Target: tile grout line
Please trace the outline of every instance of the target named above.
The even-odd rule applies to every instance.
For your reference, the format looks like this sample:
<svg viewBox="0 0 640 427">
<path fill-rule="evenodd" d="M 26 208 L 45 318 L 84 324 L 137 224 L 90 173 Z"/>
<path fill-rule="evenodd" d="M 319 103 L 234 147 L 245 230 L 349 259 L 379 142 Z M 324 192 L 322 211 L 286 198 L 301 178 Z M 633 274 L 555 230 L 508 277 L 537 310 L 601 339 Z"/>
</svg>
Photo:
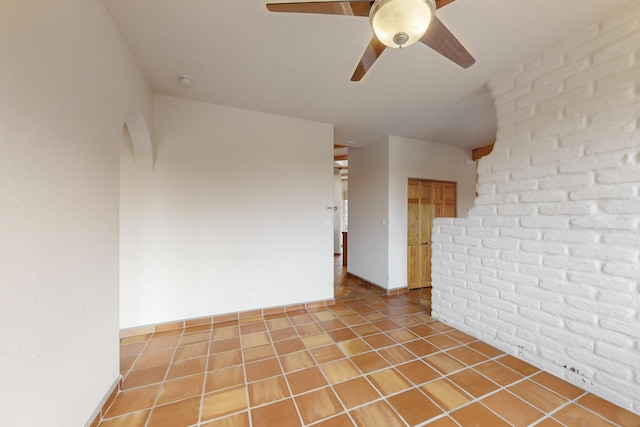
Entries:
<svg viewBox="0 0 640 427">
<path fill-rule="evenodd" d="M 347 410 L 346 404 L 342 400 L 338 394 L 333 387 L 333 385 L 325 373 L 320 367 L 321 364 L 316 360 L 316 364 L 325 378 L 329 386 L 333 392 L 336 396 L 349 420 L 355 425 L 357 425 L 350 412 L 364 405 L 357 406 Z M 356 368 L 362 374 L 354 378 L 362 377 L 374 390 L 376 390 L 375 386 L 371 382 L 366 375 L 358 366 L 354 364 Z M 361 335 L 352 330 L 352 326 L 346 323 L 340 319 L 341 316 L 335 313 L 333 313 L 336 319 L 340 321 L 345 325 L 344 329 L 348 329 L 359 337 Z M 342 341 L 335 342 L 332 344 L 339 348 L 338 349 L 345 357 L 337 360 L 347 360 L 351 361 L 351 356 L 345 354 L 337 343 L 342 342 Z M 370 404 L 383 400 L 384 400 L 384 396 L 380 398 L 366 403 Z M 349 310 L 353 311 L 355 315 L 356 314 L 361 316 L 365 321 L 364 317 L 350 307 Z M 318 420 L 317 423 L 324 421 L 322 420 Z M 317 325 L 323 329 L 322 325 Z M 345 380 L 345 382 L 351 380 L 349 379 Z M 333 416 L 337 416 L 341 414 L 336 414 Z M 332 340 L 334 339 L 330 336 Z M 359 326 L 359 324 L 355 326 Z M 327 332 L 325 329 L 325 333 Z"/>
<path fill-rule="evenodd" d="M 497 393 L 502 390 L 507 390 L 503 387 L 491 380 L 491 382 L 498 386 L 498 388 L 492 392 L 481 396 L 477 398 L 469 394 L 472 399 L 468 402 L 455 408 L 453 411 L 448 410 L 442 407 L 432 400 L 429 396 L 426 395 L 424 396 L 434 403 L 439 408 L 444 412 L 437 418 L 441 418 L 445 416 L 450 416 L 451 413 L 470 405 L 474 403 L 480 403 L 481 405 L 480 399 Z M 440 348 L 436 345 L 429 343 L 439 349 L 439 351 L 423 356 L 418 355 L 409 349 L 406 349 L 415 356 L 418 360 L 422 361 L 432 368 L 435 368 L 428 362 L 424 360 L 427 357 L 439 354 L 447 353 L 447 351 L 452 349 L 465 347 L 471 349 L 467 344 L 461 343 L 461 345 L 452 347 L 445 349 Z M 468 369 L 472 369 L 472 367 L 486 362 L 479 362 L 473 365 L 469 365 L 451 355 L 447 354 L 448 356 L 461 363 L 464 367 L 455 371 L 446 374 L 442 373 L 440 374 L 442 375 L 439 379 L 435 379 L 422 384 L 423 385 L 443 379 L 462 371 Z M 439 335 L 446 335 L 446 332 L 436 330 L 437 332 L 431 335 L 425 336 L 417 336 L 417 339 L 404 342 L 412 342 L 416 341 L 421 340 L 427 341 L 426 338 Z M 375 402 L 383 400 L 388 404 L 388 398 L 397 395 L 404 393 L 408 389 L 403 389 L 403 390 L 384 396 L 380 399 L 376 400 Z M 417 389 L 420 393 L 424 395 L 421 389 L 421 386 L 415 385 L 409 389 Z M 379 354 L 378 349 L 374 348 L 373 351 L 385 360 L 385 361 L 390 362 L 381 355 Z M 370 372 L 369 375 L 378 372 L 380 372 L 390 368 L 382 368 L 382 369 Z M 502 354 L 491 359 L 497 360 L 506 356 L 506 354 Z M 500 418 L 504 420 L 504 418 L 498 414 L 495 413 L 484 405 L 482 406 L 486 408 Z M 400 328 L 409 329 L 409 333 L 415 333 L 406 326 L 399 325 L 402 327 Z M 525 377 L 517 381 L 516 383 L 525 380 L 529 377 L 525 376 Z M 367 376 L 367 374 L 363 373 L 363 377 L 370 382 Z M 394 410 L 397 414 L 397 411 L 393 405 L 388 405 Z M 400 376 L 401 375 L 408 380 L 411 384 L 413 383 L 400 372 Z M 482 376 L 486 378 L 482 373 L 473 370 Z M 360 405 L 363 407 L 372 402 L 368 402 L 366 404 Z M 506 368 L 512 370 L 509 366 L 503 365 Z M 392 367 L 398 365 L 396 364 L 390 363 Z M 468 393 L 463 387 L 462 389 L 467 395 Z M 386 334 L 387 331 L 381 330 L 382 333 Z M 434 417 L 430 420 L 427 421 L 430 422 L 434 421 Z M 350 330 L 354 325 L 349 326 L 348 326 Z M 454 380 L 453 383 L 460 387 Z M 460 342 L 451 337 L 448 337 L 454 339 L 455 342 Z M 536 374 L 531 374 L 530 376 L 536 375 L 538 372 L 534 373 Z M 401 346 L 405 343 L 399 343 Z M 437 373 L 440 370 L 436 368 Z M 400 418 L 404 420 L 401 415 Z M 510 424 L 506 419 L 505 421 Z M 351 410 L 356 409 L 355 407 Z M 410 361 L 406 363 L 411 363 Z M 389 316 L 386 318 L 389 319 Z M 509 384 L 513 385 L 514 383 Z"/>
<path fill-rule="evenodd" d="M 301 410 L 295 400 L 296 396 L 309 394 L 326 387 L 333 393 L 342 407 L 341 412 L 311 422 L 307 425 L 315 425 L 345 415 L 352 423 L 356 424 L 350 412 L 383 400 L 404 423 L 408 423 L 388 399 L 411 390 L 417 390 L 443 412 L 419 425 L 424 425 L 442 419 L 448 419 L 459 425 L 461 424 L 450 415 L 464 408 L 477 403 L 494 415 L 510 424 L 506 419 L 481 401 L 503 391 L 541 412 L 544 415 L 533 422 L 537 425 L 547 419 L 558 421 L 553 416 L 569 406 L 574 405 L 603 420 L 615 425 L 620 426 L 594 410 L 577 402 L 590 393 L 584 390 L 578 396 L 571 398 L 533 379 L 545 371 L 539 369 L 527 375 L 499 361 L 511 355 L 501 351 L 498 355 L 492 356 L 469 346 L 474 343 L 483 342 L 471 336 L 474 340 L 464 343 L 448 334 L 457 331 L 455 328 L 441 329 L 446 325 L 430 317 L 427 321 L 419 312 L 408 312 L 404 310 L 404 304 L 394 304 L 399 298 L 384 297 L 379 301 L 367 295 L 363 297 L 352 297 L 338 300 L 335 307 L 320 307 L 323 312 L 331 313 L 333 320 L 341 321 L 342 327 L 327 330 L 321 320 L 306 308 L 299 311 L 311 317 L 311 322 L 297 324 L 292 320 L 293 316 L 286 312 L 282 314 L 295 333 L 295 338 L 303 343 L 303 350 L 280 354 L 276 349 L 272 329 L 268 326 L 266 317 L 262 315 L 260 320 L 264 325 L 281 372 L 290 396 L 276 401 L 269 401 L 256 408 L 291 399 L 300 422 L 305 425 Z M 337 347 L 344 357 L 334 361 L 350 361 L 361 374 L 335 383 L 342 383 L 360 377 L 382 397 L 368 401 L 349 409 L 337 393 L 326 372 L 320 367 L 333 362 L 331 361 L 321 364 L 312 350 L 325 346 L 309 347 L 303 338 L 321 334 L 328 335 L 332 341 L 331 345 Z M 308 353 L 327 384 L 295 395 L 285 372 L 282 357 L 303 351 Z M 446 410 L 421 389 L 425 385 L 442 380 L 450 381 L 472 399 L 450 410 Z M 526 381 L 531 381 L 536 385 L 562 398 L 565 402 L 548 413 L 522 397 L 507 389 Z M 474 372 L 498 387 L 490 392 L 476 397 L 450 377 L 466 370 Z M 388 394 L 380 393 L 369 377 L 373 374 L 393 368 L 410 387 Z M 396 367 L 419 361 L 437 372 L 439 377 L 421 384 L 415 384 L 402 372 Z M 503 385 L 477 369 L 481 365 L 491 361 L 497 363 L 502 367 L 523 377 Z M 252 406 L 249 393 L 249 385 L 246 368 L 247 363 L 244 351 L 254 347 L 244 347 L 243 335 L 250 335 L 251 333 L 242 334 L 242 325 L 239 319 L 235 325 L 239 334 L 241 361 L 243 369 L 245 393 L 249 426 L 253 425 L 251 414 Z M 388 366 L 366 373 L 352 361 L 352 356 L 373 353 L 386 362 Z M 210 324 L 210 329 L 199 410 L 198 422 L 192 426 L 200 427 L 204 421 L 202 421 L 208 369 L 214 340 L 215 329 Z M 175 362 L 175 358 L 187 328 L 183 328 L 174 347 L 172 356 L 144 426 L 149 426 L 161 392 L 168 379 L 169 371 Z M 462 364 L 462 368 L 449 372 L 441 371 L 426 358 L 443 354 Z M 385 349 L 396 346 L 408 352 L 414 359 L 394 363 L 380 352 Z M 349 356 L 344 353 L 338 343 L 358 339 L 368 346 L 369 350 Z M 487 359 L 477 362 L 468 364 L 449 352 L 465 348 L 480 354 Z M 435 347 L 438 351 L 421 356 L 404 345 L 418 341 L 423 341 Z M 433 327 L 435 333 L 428 335 L 420 335 L 408 328 L 423 324 L 428 326 L 437 321 L 440 329 Z M 138 352 L 123 378 L 128 377 L 155 335 L 151 334 Z M 441 347 L 431 342 L 428 338 L 444 336 L 460 344 L 448 347 Z M 337 342 L 328 332 L 344 329 L 355 335 L 355 337 Z M 378 335 L 389 339 L 394 343 L 379 347 L 368 342 L 365 338 Z M 401 342 L 388 332 L 402 330 L 414 335 L 412 339 Z M 383 320 L 394 322 L 399 327 L 392 329 L 382 329 L 373 323 Z M 303 335 L 299 327 L 314 324 L 320 332 Z M 361 326 L 372 326 L 377 331 L 358 333 Z M 224 414 L 211 420 L 220 419 L 243 412 L 238 411 L 232 414 Z M 349 323 L 343 321 L 344 317 L 357 316 L 361 318 L 349 319 Z M 407 318 L 413 319 L 416 323 L 407 323 Z M 296 372 L 310 368 L 305 367 L 291 372 Z M 147 385 L 142 385 L 131 389 L 141 388 Z M 376 319 L 376 314 L 383 317 Z"/>
<path fill-rule="evenodd" d="M 406 389 L 395 393 L 393 393 L 380 398 L 372 402 L 383 401 L 382 400 L 386 401 L 388 398 L 398 394 L 400 394 L 407 390 Z M 385 368 L 367 373 L 362 373 L 362 377 L 363 377 L 370 383 L 369 377 L 368 379 L 367 376 L 368 375 L 385 370 L 390 368 L 385 367 Z M 357 326 L 363 325 L 366 323 L 359 323 L 361 324 L 351 325 L 346 325 L 350 330 L 359 336 L 360 336 L 357 332 L 352 330 L 353 328 Z M 374 352 L 384 359 L 385 360 L 386 360 L 383 356 L 379 354 L 378 349 L 372 348 L 372 350 L 370 351 L 364 352 L 367 353 Z M 297 328 L 296 329 L 294 324 L 293 327 L 297 334 L 297 338 L 302 340 L 303 337 L 300 334 L 300 333 Z M 427 356 L 428 355 L 422 356 L 420 356 L 414 353 L 409 350 L 417 359 L 414 360 L 422 360 L 422 358 Z M 322 370 L 321 371 L 322 373 L 332 390 L 335 394 L 335 391 L 326 377 L 326 376 Z M 385 334 L 386 337 L 386 332 L 382 330 L 380 330 L 380 332 L 369 334 L 369 336 L 377 334 Z M 435 354 L 443 353 L 447 350 L 443 349 L 440 349 L 440 351 L 435 353 L 429 354 L 429 356 Z M 434 334 L 429 336 L 445 335 L 445 333 L 443 332 L 437 332 Z M 463 344 L 459 346 L 451 347 L 451 349 L 456 348 L 460 348 L 464 346 L 464 344 Z M 345 355 L 345 359 L 350 359 L 351 357 L 352 356 Z M 419 337 L 415 340 L 427 338 L 425 337 L 419 336 Z M 454 371 L 447 375 L 450 375 L 460 371 L 459 369 L 458 371 Z M 320 366 L 316 359 L 316 366 Z M 393 408 L 394 412 L 397 412 L 393 406 L 389 405 Z M 411 388 L 420 388 L 417 386 L 415 386 Z M 272 337 L 271 336 L 271 334 L 269 334 L 273 342 L 274 342 Z M 444 411 L 443 414 L 447 414 L 447 411 Z M 346 407 L 342 406 L 345 408 L 345 412 L 347 412 Z M 333 343 L 336 345 L 339 343 L 335 342 Z M 280 360 L 278 360 L 281 366 L 282 367 Z M 394 366 L 393 362 L 390 366 Z M 312 390 L 307 391 L 312 393 Z M 307 392 L 303 393 L 300 394 L 307 394 Z M 393 330 L 400 329 L 401 328 L 397 328 Z M 357 408 L 355 406 L 352 410 Z M 319 422 L 323 420 L 321 420 L 316 421 Z M 320 324 L 318 326 L 321 328 Z M 292 399 L 293 397 L 293 392 L 292 394 Z M 335 414 L 336 416 L 340 414 Z M 383 347 L 381 348 L 385 348 L 387 347 Z M 501 355 L 501 357 L 503 356 L 505 355 Z M 472 402 L 469 403 L 473 403 L 473 400 Z M 402 373 L 399 374 L 402 375 Z M 411 381 L 408 382 L 411 383 Z M 370 323 L 372 322 L 367 322 Z M 404 379 L 404 374 L 403 377 Z M 360 405 L 363 406 L 365 405 Z"/>
<path fill-rule="evenodd" d="M 346 325 L 349 329 L 365 342 L 367 341 L 353 328 L 362 325 L 369 324 L 376 328 L 379 331 L 368 335 L 371 336 L 381 334 L 393 340 L 395 344 L 378 348 L 376 348 L 367 343 L 373 350 L 358 354 L 364 354 L 374 352 L 392 366 L 383 368 L 366 373 L 361 371 L 357 365 L 356 368 L 362 372 L 361 377 L 375 390 L 379 389 L 371 382 L 370 375 L 386 370 L 394 368 L 397 364 L 392 362 L 379 353 L 379 350 L 393 346 L 400 345 L 404 350 L 403 343 L 396 341 L 392 335 L 390 338 L 387 332 L 390 330 L 382 330 L 373 323 L 376 321 L 370 321 L 362 316 L 366 323 L 351 325 Z M 411 389 L 416 389 L 429 400 L 436 404 L 436 407 L 441 408 L 420 390 L 418 385 L 414 385 L 411 387 L 392 393 L 386 395 L 382 393 L 380 398 L 373 400 L 351 408 L 349 412 L 359 408 L 361 408 L 376 402 L 385 402 L 398 416 L 406 425 L 408 425 L 406 421 L 393 405 L 388 402 L 389 398 L 403 393 Z M 378 310 L 372 308 L 369 304 L 362 302 L 376 312 L 383 316 L 383 318 L 378 320 L 390 320 L 388 316 Z M 423 359 L 420 356 L 408 349 L 404 349 L 407 351 L 415 357 L 414 361 Z M 408 329 L 408 326 L 401 325 L 393 320 L 392 321 L 400 327 L 392 330 L 404 329 Z M 402 372 L 398 373 L 407 380 L 409 384 L 413 384 Z M 447 411 L 445 410 L 438 418 L 446 415 Z M 417 336 L 417 339 L 409 342 L 416 341 L 423 338 Z M 417 324 L 420 324 L 420 320 L 416 319 Z M 346 357 L 351 360 L 351 355 Z M 409 332 L 415 335 L 412 330 Z M 407 361 L 406 363 L 411 363 L 411 361 Z M 433 417 L 430 421 L 434 421 Z"/>
<path fill-rule="evenodd" d="M 582 404 L 578 403 L 578 399 L 584 397 L 589 394 L 589 393 L 585 391 L 582 395 L 575 399 L 574 404 L 579 407 L 582 408 L 608 422 L 616 426 L 617 427 L 622 427 L 620 424 L 614 421 L 607 418 L 603 415 L 597 412 L 592 409 L 588 408 Z"/>
<path fill-rule="evenodd" d="M 620 427 L 620 425 L 614 421 L 609 419 L 595 411 L 579 403 L 578 404 L 578 400 L 584 397 L 590 393 L 583 390 L 582 394 L 560 406 L 549 413 L 548 415 L 549 419 L 562 410 L 571 405 L 577 406 L 583 409 L 601 419 L 617 427 Z M 564 424 L 555 418 L 553 420 L 558 422 Z"/>
<path fill-rule="evenodd" d="M 204 372 L 202 384 L 202 390 L 200 394 L 200 401 L 196 426 L 200 427 L 202 420 L 202 416 L 204 408 L 204 400 L 206 393 L 206 386 L 208 373 L 209 361 L 211 353 L 211 348 L 214 341 L 214 331 L 213 324 L 211 324 L 211 330 L 209 336 L 209 340 L 207 348 L 207 355 L 206 355 Z"/>
<path fill-rule="evenodd" d="M 245 392 L 245 396 L 247 403 L 247 417 L 249 422 L 249 426 L 252 427 L 253 424 L 252 409 L 249 390 L 249 384 L 246 366 L 247 366 L 244 350 L 244 343 L 242 338 L 243 334 L 242 329 L 242 325 L 239 318 L 238 325 L 238 329 L 240 348 L 241 359 L 242 359 L 243 374 L 245 381 L 245 386 L 244 384 Z"/>
<path fill-rule="evenodd" d="M 117 397 L 123 392 L 124 381 L 126 377 L 129 373 L 136 362 L 142 353 L 142 349 L 135 357 L 134 361 L 129 368 L 126 373 L 121 373 L 122 377 L 120 381 L 122 381 L 118 388 L 116 395 L 112 401 L 107 408 L 104 408 L 104 411 L 100 411 L 100 418 L 99 425 L 104 420 L 106 415 L 115 402 Z M 143 348 L 143 350 L 146 346 L 146 342 Z M 104 412 L 104 414 L 101 413 Z M 120 359 L 119 362 L 120 364 Z"/>
<path fill-rule="evenodd" d="M 311 355 L 315 362 L 315 365 L 327 383 L 327 388 L 328 386 L 340 404 L 343 410 L 342 412 L 317 420 L 310 424 L 311 425 L 319 424 L 321 422 L 337 417 L 343 413 L 346 414 L 350 421 L 356 425 L 346 406 L 334 388 L 326 373 L 322 370 L 321 365 L 315 356 L 311 353 L 311 349 L 307 348 L 306 349 Z M 315 316 L 312 315 L 314 322 L 320 329 L 324 331 L 322 333 L 326 334 L 326 330 L 320 324 L 317 320 Z M 302 336 L 301 336 L 299 331 L 294 327 L 300 339 L 302 340 Z M 312 392 L 312 389 L 306 392 L 300 394 L 306 394 Z M 350 358 L 345 355 L 344 361 L 345 360 Z M 337 345 L 335 341 L 333 345 Z M 324 364 L 331 363 L 332 362 L 327 362 Z M 337 360 L 343 360 L 342 358 Z"/>
<path fill-rule="evenodd" d="M 294 394 L 288 379 L 283 365 L 281 360 L 281 356 L 275 346 L 275 342 L 272 336 L 272 330 L 267 327 L 267 333 L 271 341 L 271 344 L 274 349 L 275 357 L 281 370 L 282 374 L 284 380 L 290 395 L 287 399 L 291 399 L 297 414 L 300 422 L 304 427 L 304 421 L 299 407 L 297 403 L 294 398 Z M 284 313 L 287 320 L 291 328 L 292 328 L 298 333 L 293 324 L 286 313 Z M 287 398 L 279 400 L 282 401 Z"/>
<path fill-rule="evenodd" d="M 545 386 L 535 381 L 532 377 L 536 376 L 545 371 L 539 370 L 507 385 L 502 386 L 474 369 L 478 373 L 499 386 L 499 388 L 491 392 L 478 397 L 474 397 L 472 400 L 449 411 L 449 415 L 474 403 L 478 403 L 497 416 L 509 424 L 512 424 L 510 422 L 483 403 L 481 400 L 493 395 L 497 394 L 501 391 L 507 392 L 519 400 L 534 408 L 543 414 L 542 417 L 534 421 L 537 424 L 548 418 L 551 418 L 551 414 L 555 413 L 567 406 L 573 403 L 573 400 L 568 398 Z M 524 399 L 506 388 L 526 381 L 528 380 L 532 381 L 537 385 L 558 396 L 566 400 L 567 401 L 551 412 L 548 413 L 536 406 L 532 403 Z M 498 359 L 508 356 L 508 354 L 503 354 L 492 359 L 499 363 Z M 522 375 L 522 374 L 503 364 L 504 367 Z M 461 371 L 457 371 L 452 373 L 453 374 Z"/>
<path fill-rule="evenodd" d="M 393 405 L 389 404 L 388 399 L 393 396 L 401 394 L 405 392 L 409 389 L 416 389 L 423 395 L 424 395 L 417 385 L 413 385 L 413 386 L 394 393 L 387 394 L 381 393 L 381 397 L 373 401 L 366 402 L 361 405 L 351 408 L 351 411 L 369 405 L 373 402 L 385 402 L 399 417 L 406 425 L 408 425 L 406 421 Z M 390 364 L 391 368 L 387 367 L 366 373 L 361 371 L 362 373 L 362 378 L 375 390 L 379 389 L 371 382 L 370 375 L 395 367 L 397 364 L 393 363 L 389 360 L 379 353 L 380 348 L 375 348 L 371 346 L 374 353 Z M 371 325 L 379 331 L 369 335 L 383 334 L 393 340 L 395 344 L 381 348 L 386 348 L 398 345 L 416 357 L 414 360 L 422 360 L 422 357 L 418 355 L 409 349 L 405 348 L 403 344 L 393 337 L 388 335 L 389 330 L 384 330 L 373 324 L 377 321 L 370 321 L 362 316 L 370 325 Z M 423 338 L 418 336 L 412 331 L 408 330 L 408 326 L 401 325 L 390 319 L 389 315 L 383 313 L 379 310 L 375 309 L 365 302 L 362 302 L 377 313 L 384 317 L 378 320 L 389 320 L 397 324 L 400 327 L 391 330 L 396 330 L 403 329 L 416 336 L 415 340 L 407 341 L 404 343 L 416 341 Z M 362 338 L 362 336 L 352 329 L 360 324 L 356 325 L 347 325 L 348 328 L 359 337 Z M 407 380 L 409 384 L 414 384 L 401 372 L 398 373 Z M 438 408 L 442 409 L 442 408 L 425 395 L 425 397 L 434 403 Z M 420 320 L 412 316 L 416 320 L 416 324 L 420 324 Z M 446 415 L 447 411 L 444 411 L 440 416 Z M 350 359 L 352 356 L 346 356 Z M 411 361 L 407 361 L 407 363 L 411 363 Z M 386 303 L 388 307 L 390 304 Z M 370 352 L 360 353 L 363 354 Z"/>
<path fill-rule="evenodd" d="M 165 373 L 164 378 L 159 388 L 153 404 L 150 409 L 150 411 L 144 426 L 148 427 L 150 423 L 162 390 L 165 384 L 172 366 L 174 362 L 176 354 L 180 346 L 180 342 L 181 342 L 184 335 L 184 327 L 182 331 L 179 335 L 179 337 L 174 349 L 171 359 L 168 365 Z M 153 336 L 152 334 L 148 341 L 150 341 Z"/>
<path fill-rule="evenodd" d="M 394 341 L 394 344 L 387 346 L 377 348 L 372 346 L 374 352 L 384 360 L 390 364 L 391 368 L 387 367 L 380 370 L 373 371 L 367 374 L 364 372 L 362 376 L 375 390 L 376 388 L 371 382 L 367 375 L 368 375 L 388 369 L 392 369 L 399 365 L 411 363 L 414 361 L 422 361 L 426 366 L 430 366 L 430 364 L 424 362 L 422 359 L 428 355 L 420 356 L 403 345 L 407 342 L 412 342 L 424 339 L 426 337 L 418 336 L 408 328 L 411 326 L 400 324 L 394 320 L 393 321 L 401 327 L 392 330 L 404 329 L 416 336 L 415 340 L 400 342 L 392 336 L 388 336 L 389 329 L 385 330 L 376 327 L 384 337 L 388 337 Z M 373 402 L 385 401 L 390 408 L 406 423 L 406 421 L 393 405 L 389 404 L 388 399 L 391 397 L 404 393 L 408 390 L 415 389 L 435 405 L 443 412 L 437 416 L 425 421 L 426 424 L 448 416 L 449 411 L 445 410 L 442 408 L 428 396 L 425 395 L 420 389 L 420 385 L 415 384 L 401 372 L 398 373 L 407 380 L 408 384 L 414 384 L 410 387 L 399 391 L 395 393 L 384 395 Z M 412 361 L 406 361 L 406 363 L 394 363 L 383 356 L 380 352 L 382 349 L 399 346 L 415 357 Z M 410 314 L 407 315 L 411 317 L 419 324 L 423 322 Z M 359 407 L 364 407 L 372 402 L 366 402 L 359 406 L 351 409 L 352 410 L 356 409 Z M 375 310 L 383 316 L 383 318 L 389 319 L 389 316 L 377 310 Z M 365 318 L 367 321 L 375 327 L 372 322 Z M 369 335 L 377 335 L 378 331 L 374 334 Z M 445 351 L 440 348 L 441 352 Z M 354 326 L 355 325 L 351 325 L 350 328 Z"/>
<path fill-rule="evenodd" d="M 306 425 L 303 417 L 302 416 L 302 412 L 295 398 L 292 387 L 286 374 L 281 359 L 282 355 L 279 354 L 277 349 L 275 349 L 278 361 L 279 364 L 282 370 L 284 379 L 289 389 L 290 394 L 290 398 L 293 402 L 299 417 L 302 426 Z M 290 318 L 291 316 L 287 315 L 288 320 L 291 326 L 295 332 L 297 339 L 301 340 L 305 346 L 305 351 L 308 351 L 296 326 Z M 306 393 L 312 391 L 310 390 L 304 392 Z M 299 370 L 303 370 L 309 368 L 304 368 Z M 313 358 L 313 354 L 310 353 L 312 358 Z M 297 395 L 304 394 L 304 393 L 300 393 Z M 317 367 L 317 361 L 315 365 Z M 285 353 L 288 354 L 293 354 L 291 353 Z M 268 332 L 271 333 L 271 331 Z"/>
<path fill-rule="evenodd" d="M 109 419 L 106 416 L 108 412 L 114 404 L 118 396 L 128 390 L 124 390 L 124 384 L 126 379 L 132 371 L 135 365 L 149 344 L 150 339 L 153 334 L 149 334 L 150 336 L 144 340 L 145 342 L 141 349 L 138 352 L 134 360 L 131 365 L 127 370 L 126 374 L 122 374 L 121 385 L 118 392 L 109 406 L 109 408 L 106 408 L 104 412 L 104 416 L 101 416 L 99 424 L 103 422 L 105 419 Z M 125 416 L 130 413 L 124 413 L 111 418 L 116 418 Z"/>
</svg>

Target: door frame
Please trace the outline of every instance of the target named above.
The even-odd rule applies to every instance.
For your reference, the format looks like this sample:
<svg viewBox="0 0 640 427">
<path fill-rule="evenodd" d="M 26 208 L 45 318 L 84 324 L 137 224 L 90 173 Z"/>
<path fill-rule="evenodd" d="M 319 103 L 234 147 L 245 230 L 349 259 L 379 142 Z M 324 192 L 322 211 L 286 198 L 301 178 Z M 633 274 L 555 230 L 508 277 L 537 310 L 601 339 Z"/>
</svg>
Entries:
<svg viewBox="0 0 640 427">
<path fill-rule="evenodd" d="M 405 244 L 406 251 L 407 285 L 408 289 L 421 289 L 421 286 L 412 288 L 408 287 L 411 285 L 410 277 L 411 278 L 412 271 L 411 267 L 412 261 L 410 257 L 409 244 L 409 229 L 411 226 L 411 221 L 409 217 L 411 210 L 409 207 L 410 194 L 409 193 L 409 184 L 416 181 L 423 183 L 448 184 L 453 186 L 453 208 L 452 217 L 457 217 L 458 194 L 457 189 L 457 181 L 439 180 L 408 177 L 407 180 L 407 193 L 405 201 L 407 204 L 407 222 Z M 432 223 L 435 218 L 446 217 L 441 215 L 437 216 L 434 212 L 434 215 L 431 219 Z M 422 240 L 420 235 L 418 240 Z M 431 262 L 431 257 L 429 257 L 429 262 Z M 430 268 L 429 273 L 430 275 Z"/>
</svg>

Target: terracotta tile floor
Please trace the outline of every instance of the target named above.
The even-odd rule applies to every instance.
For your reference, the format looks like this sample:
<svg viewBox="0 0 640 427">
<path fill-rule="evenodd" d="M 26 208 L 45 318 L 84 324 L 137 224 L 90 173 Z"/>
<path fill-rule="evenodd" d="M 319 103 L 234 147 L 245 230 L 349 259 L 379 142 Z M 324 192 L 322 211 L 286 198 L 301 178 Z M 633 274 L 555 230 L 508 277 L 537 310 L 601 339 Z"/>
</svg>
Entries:
<svg viewBox="0 0 640 427">
<path fill-rule="evenodd" d="M 500 426 L 640 426 L 640 417 L 602 400 L 444 324 L 433 320 L 429 315 L 430 294 L 428 290 L 390 298 L 345 278 L 339 261 L 336 265 L 336 306 L 256 318 L 127 338 L 121 341 L 121 368 L 125 384 L 99 425 L 103 427 L 257 426 L 408 426 L 427 425 L 435 427 Z"/>
</svg>

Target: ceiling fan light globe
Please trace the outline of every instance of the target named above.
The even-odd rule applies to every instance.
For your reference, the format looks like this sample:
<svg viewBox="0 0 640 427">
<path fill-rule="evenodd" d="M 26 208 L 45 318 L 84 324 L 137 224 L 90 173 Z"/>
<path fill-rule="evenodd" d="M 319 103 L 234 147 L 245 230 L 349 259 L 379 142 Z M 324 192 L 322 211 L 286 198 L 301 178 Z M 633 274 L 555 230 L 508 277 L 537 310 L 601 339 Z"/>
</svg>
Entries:
<svg viewBox="0 0 640 427">
<path fill-rule="evenodd" d="M 389 47 L 398 48 L 408 46 L 418 41 L 426 31 L 432 19 L 435 12 L 435 0 L 376 0 L 371 8 L 370 15 L 370 23 L 377 38 L 384 44 Z"/>
</svg>

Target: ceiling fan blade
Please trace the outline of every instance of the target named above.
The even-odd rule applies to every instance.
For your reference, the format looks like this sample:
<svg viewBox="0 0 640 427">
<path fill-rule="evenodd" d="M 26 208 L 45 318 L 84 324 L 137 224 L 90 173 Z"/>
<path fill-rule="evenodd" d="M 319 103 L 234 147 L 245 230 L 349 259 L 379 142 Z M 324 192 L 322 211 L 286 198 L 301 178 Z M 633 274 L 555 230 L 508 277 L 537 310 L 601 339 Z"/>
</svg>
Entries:
<svg viewBox="0 0 640 427">
<path fill-rule="evenodd" d="M 358 65 L 351 78 L 351 81 L 360 81 L 365 74 L 385 49 L 386 45 L 379 41 L 375 35 L 373 35 L 371 40 L 364 53 Z"/>
<path fill-rule="evenodd" d="M 425 34 L 421 37 L 420 41 L 425 44 L 463 68 L 467 68 L 474 64 L 476 61 L 466 49 L 448 29 L 435 15 Z"/>
<path fill-rule="evenodd" d="M 269 11 L 274 12 L 309 13 L 355 16 L 363 16 L 368 17 L 373 1 L 363 0 L 353 0 L 351 1 L 306 2 L 290 3 L 268 3 L 266 6 Z"/>
<path fill-rule="evenodd" d="M 445 6 L 451 3 L 456 0 L 436 0 L 436 9 L 440 9 L 440 8 Z"/>
</svg>

